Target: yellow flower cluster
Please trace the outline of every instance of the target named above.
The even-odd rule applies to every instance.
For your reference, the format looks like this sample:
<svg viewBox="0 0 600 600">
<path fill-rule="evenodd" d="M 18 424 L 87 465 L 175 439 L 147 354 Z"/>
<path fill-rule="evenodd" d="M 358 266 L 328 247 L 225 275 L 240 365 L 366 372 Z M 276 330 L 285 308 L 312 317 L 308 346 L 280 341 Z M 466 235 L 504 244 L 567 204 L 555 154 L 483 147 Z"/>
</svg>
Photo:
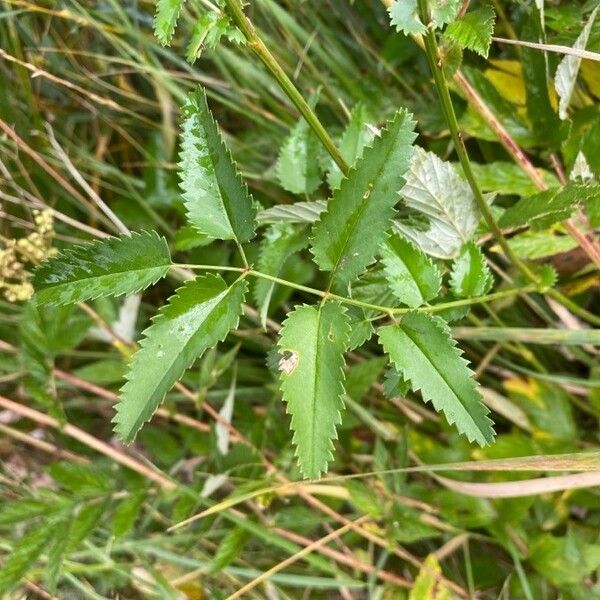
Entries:
<svg viewBox="0 0 600 600">
<path fill-rule="evenodd" d="M 56 250 L 52 246 L 54 236 L 53 215 L 51 210 L 47 209 L 42 211 L 33 210 L 35 230 L 25 237 L 17 239 L 2 239 L 4 246 L 0 251 L 0 289 L 6 299 L 10 302 L 24 301 L 30 298 L 33 293 L 33 288 L 29 280 L 30 275 L 26 268 L 26 262 L 35 265 L 56 254 Z"/>
</svg>

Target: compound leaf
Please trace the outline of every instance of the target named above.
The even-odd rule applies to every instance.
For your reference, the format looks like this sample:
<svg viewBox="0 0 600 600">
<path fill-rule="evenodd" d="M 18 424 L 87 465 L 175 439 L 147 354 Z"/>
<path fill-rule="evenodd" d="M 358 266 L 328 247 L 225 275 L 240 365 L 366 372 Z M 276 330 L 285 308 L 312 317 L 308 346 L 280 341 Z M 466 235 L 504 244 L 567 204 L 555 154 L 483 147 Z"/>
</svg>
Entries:
<svg viewBox="0 0 600 600">
<path fill-rule="evenodd" d="M 132 442 L 143 424 L 149 420 L 164 398 L 166 394 L 189 366 L 205 351 L 224 339 L 230 329 L 237 327 L 242 304 L 248 284 L 244 279 L 238 279 L 230 288 L 220 276 L 210 274 L 200 276 L 181 287 L 166 305 L 162 307 L 152 324 L 144 333 L 139 349 L 133 357 L 126 383 L 122 388 L 114 419 L 115 431 L 122 440 L 128 443 Z"/>
<path fill-rule="evenodd" d="M 431 401 L 436 411 L 443 411 L 449 423 L 454 424 L 460 433 L 483 446 L 492 442 L 494 437 L 491 420 L 487 417 L 488 411 L 472 377 L 472 374 L 450 334 L 449 329 L 442 319 L 420 312 L 412 312 L 405 315 L 400 323 L 380 328 L 378 333 L 380 342 L 391 361 L 403 378 L 409 381 L 413 390 L 420 390 L 424 401 Z"/>
<path fill-rule="evenodd" d="M 374 257 L 389 228 L 398 197 L 396 192 L 402 187 L 412 152 L 412 143 L 415 139 L 414 128 L 415 124 L 410 114 L 403 109 L 398 111 L 381 136 L 375 139 L 372 146 L 365 148 L 363 156 L 352 169 L 328 202 L 327 208 L 313 228 L 313 252 L 315 261 L 322 270 L 332 272 L 332 280 L 339 285 L 344 285 L 361 273 Z"/>
<path fill-rule="evenodd" d="M 347 346 L 350 328 L 343 306 L 333 302 L 328 302 L 316 308 L 308 305 L 297 307 L 284 322 L 278 346 L 280 356 L 279 367 L 283 399 L 287 405 L 287 411 L 291 416 L 291 427 L 294 432 L 293 439 L 300 469 L 306 478 L 318 478 L 322 472 L 326 472 L 328 463 L 332 459 L 333 439 L 337 439 L 336 428 L 341 422 L 342 396 L 344 392 L 343 381 L 344 352 Z"/>
<path fill-rule="evenodd" d="M 456 296 L 466 298 L 480 296 L 488 292 L 494 282 L 491 273 L 484 257 L 479 247 L 473 241 L 465 244 L 453 262 L 450 280 L 450 286 L 452 291 Z"/>
<path fill-rule="evenodd" d="M 430 259 L 410 242 L 397 234 L 393 234 L 385 243 L 382 248 L 381 255 L 387 280 L 391 290 L 401 302 L 413 308 L 421 305 L 437 296 L 441 285 L 441 274 L 437 268 Z"/>
<path fill-rule="evenodd" d="M 426 253 L 436 257 L 445 259 L 452 258 L 460 247 L 471 238 L 480 220 L 480 216 L 470 187 L 467 182 L 460 177 L 453 165 L 440 159 L 437 155 L 416 147 L 410 168 L 406 176 L 406 183 L 401 191 L 406 207 L 424 216 L 428 221 L 428 227 L 416 226 L 407 221 L 395 221 L 394 226 L 399 233 L 408 238 Z"/>
<path fill-rule="evenodd" d="M 38 303 L 61 305 L 102 297 L 136 293 L 163 278 L 172 264 L 166 240 L 155 232 L 143 232 L 113 237 L 68 249 L 40 265 L 34 273 L 33 283 Z"/>
<path fill-rule="evenodd" d="M 444 33 L 446 37 L 454 41 L 462 47 L 469 49 L 487 58 L 492 39 L 495 20 L 495 14 L 493 9 L 489 6 L 485 6 L 480 9 L 468 12 L 461 18 L 450 23 Z"/>
<path fill-rule="evenodd" d="M 205 91 L 199 90 L 188 95 L 187 102 L 183 109 L 185 117 L 182 126 L 180 166 L 181 188 L 189 222 L 201 233 L 216 239 L 234 239 L 241 243 L 251 239 L 254 234 L 256 211 L 246 185 L 237 171 L 231 156 L 224 143 L 208 106 Z"/>
</svg>

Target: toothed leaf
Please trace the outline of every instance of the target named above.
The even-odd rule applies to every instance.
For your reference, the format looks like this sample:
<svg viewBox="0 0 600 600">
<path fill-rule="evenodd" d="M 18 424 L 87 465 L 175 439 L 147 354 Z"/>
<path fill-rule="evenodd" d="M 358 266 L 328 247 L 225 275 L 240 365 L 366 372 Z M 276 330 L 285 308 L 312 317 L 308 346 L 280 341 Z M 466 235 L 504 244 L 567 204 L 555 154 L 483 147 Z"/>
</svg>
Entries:
<svg viewBox="0 0 600 600">
<path fill-rule="evenodd" d="M 246 186 L 236 169 L 231 156 L 224 143 L 208 106 L 204 90 L 188 94 L 188 100 L 183 110 L 185 116 L 182 127 L 180 167 L 181 188 L 189 222 L 201 233 L 217 239 L 235 239 L 239 242 L 245 242 L 251 239 L 254 234 L 256 211 Z"/>
<path fill-rule="evenodd" d="M 132 360 L 126 383 L 122 388 L 114 419 L 114 430 L 124 442 L 132 442 L 143 424 L 151 418 L 167 393 L 188 367 L 205 351 L 224 339 L 230 330 L 237 327 L 248 282 L 239 280 L 229 287 L 219 275 L 203 275 L 186 283 L 161 309 L 151 325 L 144 333 L 138 350 Z"/>
<path fill-rule="evenodd" d="M 49 304 L 63 305 L 103 297 L 137 293 L 164 277 L 172 264 L 166 240 L 155 232 L 144 232 L 110 238 L 71 248 L 41 264 L 36 270 L 33 277 L 33 283 L 38 303 Z"/>
<path fill-rule="evenodd" d="M 568 183 L 565 187 L 546 190 L 529 197 L 520 200 L 505 211 L 499 220 L 499 226 L 508 228 L 529 225 L 533 231 L 545 229 L 557 222 L 569 218 L 574 209 L 580 204 L 589 202 L 600 197 L 600 186 L 591 184 Z"/>
<path fill-rule="evenodd" d="M 5 594 L 22 581 L 23 578 L 34 565 L 46 548 L 48 543 L 55 534 L 56 523 L 51 521 L 34 527 L 25 534 L 16 542 L 10 554 L 6 557 L 0 570 L 0 594 L 3 598 Z"/>
<path fill-rule="evenodd" d="M 450 280 L 450 286 L 452 291 L 456 296 L 466 298 L 480 296 L 488 292 L 494 282 L 491 273 L 484 257 L 479 247 L 473 241 L 465 244 L 453 262 Z"/>
<path fill-rule="evenodd" d="M 485 6 L 480 9 L 468 12 L 461 18 L 450 23 L 444 33 L 444 36 L 454 41 L 462 47 L 469 49 L 487 58 L 491 44 L 495 20 L 495 14 L 493 9 L 489 6 Z"/>
<path fill-rule="evenodd" d="M 428 257 L 407 240 L 394 233 L 383 246 L 381 254 L 385 275 L 391 290 L 400 301 L 411 307 L 417 307 L 434 298 L 438 295 L 441 284 L 441 275 L 438 269 Z"/>
<path fill-rule="evenodd" d="M 310 194 L 318 188 L 321 182 L 321 168 L 319 158 L 321 148 L 319 140 L 304 118 L 301 117 L 292 129 L 281 147 L 276 167 L 277 176 L 282 187 L 289 192 L 296 194 Z"/>
<path fill-rule="evenodd" d="M 471 441 L 475 441 L 482 446 L 492 442 L 494 437 L 491 420 L 487 416 L 488 410 L 483 403 L 472 374 L 450 334 L 448 327 L 441 319 L 424 313 L 412 312 L 406 315 L 399 324 L 383 327 L 378 332 L 380 342 L 391 361 L 403 378 L 409 381 L 413 390 L 420 390 L 424 401 L 431 401 L 436 410 L 444 412 L 446 419 Z"/>
<path fill-rule="evenodd" d="M 355 165 L 328 202 L 326 210 L 313 228 L 313 252 L 315 261 L 322 270 L 332 272 L 332 280 L 342 287 L 356 277 L 371 263 L 390 226 L 398 198 L 397 192 L 405 182 L 403 176 L 408 168 L 413 149 L 412 144 L 415 138 L 414 129 L 415 124 L 410 114 L 402 109 L 397 112 L 393 120 L 371 146 L 364 149 L 363 156 Z"/>
<path fill-rule="evenodd" d="M 453 165 L 442 160 L 437 155 L 416 147 L 406 179 L 406 183 L 400 192 L 406 207 L 415 211 L 428 220 L 427 227 L 417 226 L 404 220 L 395 222 L 394 226 L 400 234 L 412 241 L 427 254 L 444 259 L 452 258 L 460 247 L 472 237 L 480 220 L 480 216 L 469 184 L 459 176 Z"/>
<path fill-rule="evenodd" d="M 154 32 L 160 43 L 164 46 L 169 45 L 173 36 L 181 10 L 185 0 L 158 0 L 154 21 Z"/>
<path fill-rule="evenodd" d="M 328 462 L 332 459 L 333 439 L 337 438 L 336 427 L 341 423 L 342 397 L 344 392 L 343 381 L 344 352 L 347 346 L 350 327 L 344 310 L 338 303 L 328 302 L 317 307 L 305 306 L 297 307 L 284 322 L 278 346 L 280 358 L 279 367 L 283 399 L 287 405 L 287 411 L 291 416 L 291 428 L 294 432 L 293 439 L 300 469 L 306 478 L 317 478 L 327 470 Z"/>
<path fill-rule="evenodd" d="M 349 122 L 341 138 L 338 146 L 341 154 L 345 161 L 350 165 L 354 165 L 356 161 L 362 157 L 363 151 L 365 146 L 372 143 L 375 133 L 368 125 L 372 118 L 366 106 L 359 102 L 353 109 L 350 116 Z M 339 187 L 343 178 L 343 175 L 336 162 L 331 158 L 327 178 L 331 190 Z"/>
</svg>

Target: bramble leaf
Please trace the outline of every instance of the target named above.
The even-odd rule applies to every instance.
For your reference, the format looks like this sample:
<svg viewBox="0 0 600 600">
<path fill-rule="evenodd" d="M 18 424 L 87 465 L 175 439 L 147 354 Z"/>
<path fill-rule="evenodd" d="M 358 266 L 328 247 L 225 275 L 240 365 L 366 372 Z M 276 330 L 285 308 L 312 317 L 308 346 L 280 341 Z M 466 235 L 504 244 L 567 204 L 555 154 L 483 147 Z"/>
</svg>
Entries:
<svg viewBox="0 0 600 600">
<path fill-rule="evenodd" d="M 568 54 L 564 56 L 557 68 L 555 76 L 555 88 L 559 98 L 559 115 L 562 120 L 566 119 L 568 115 L 567 111 L 574 91 L 577 78 L 582 61 L 581 57 Z M 586 47 L 599 7 L 596 7 L 592 12 L 575 43 L 572 48 L 583 51 Z"/>
<path fill-rule="evenodd" d="M 484 257 L 479 247 L 473 242 L 467 242 L 453 261 L 450 279 L 450 287 L 452 291 L 456 296 L 466 298 L 480 296 L 487 293 L 493 284 L 493 279 L 491 273 Z"/>
<path fill-rule="evenodd" d="M 410 168 L 406 176 L 406 183 L 400 192 L 406 207 L 414 210 L 428 219 L 428 227 L 418 227 L 407 221 L 394 221 L 394 227 L 399 233 L 413 242 L 427 254 L 444 259 L 452 258 L 460 247 L 471 238 L 480 220 L 480 216 L 470 187 L 466 181 L 462 179 L 451 164 L 442 160 L 436 155 L 416 147 Z"/>
<path fill-rule="evenodd" d="M 493 9 L 489 6 L 485 6 L 479 9 L 468 12 L 462 17 L 450 23 L 444 33 L 445 36 L 459 44 L 463 48 L 467 48 L 487 58 L 491 44 L 495 20 L 495 14 Z"/>
<path fill-rule="evenodd" d="M 343 381 L 344 352 L 347 346 L 350 329 L 344 308 L 337 303 L 328 302 L 317 307 L 305 305 L 297 307 L 284 322 L 278 346 L 280 356 L 279 367 L 283 399 L 287 405 L 287 412 L 292 416 L 291 428 L 294 432 L 293 440 L 300 469 L 306 478 L 317 478 L 326 471 L 328 462 L 332 459 L 333 439 L 337 439 L 336 428 L 341 422 L 342 396 L 344 392 Z"/>
<path fill-rule="evenodd" d="M 189 222 L 201 233 L 217 239 L 234 239 L 241 243 L 251 239 L 254 234 L 256 211 L 246 185 L 237 171 L 230 154 L 224 143 L 208 106 L 205 92 L 200 90 L 188 95 L 183 111 L 185 116 L 182 127 L 180 163 L 181 188 Z"/>
<path fill-rule="evenodd" d="M 351 112 L 349 122 L 341 138 L 338 146 L 341 154 L 345 161 L 350 165 L 354 165 L 356 161 L 362 157 L 363 151 L 365 146 L 371 143 L 375 135 L 374 131 L 367 125 L 372 118 L 366 105 L 362 103 L 357 103 Z M 343 178 L 343 174 L 333 159 L 331 159 L 327 177 L 328 182 L 332 190 L 339 187 Z"/>
<path fill-rule="evenodd" d="M 546 190 L 529 197 L 520 200 L 504 212 L 498 222 L 501 227 L 508 228 L 529 225 L 533 231 L 544 229 L 559 221 L 569 218 L 574 209 L 581 203 L 587 204 L 600 199 L 600 185 L 591 184 L 569 183 L 563 187 Z"/>
<path fill-rule="evenodd" d="M 239 279 L 229 287 L 219 275 L 201 275 L 188 282 L 176 292 L 154 318 L 151 326 L 145 331 L 138 350 L 132 360 L 126 383 L 123 387 L 113 420 L 115 424 L 114 430 L 124 442 L 131 443 L 143 424 L 150 419 L 167 393 L 188 367 L 205 351 L 224 339 L 229 331 L 237 326 L 247 285 L 245 279 Z"/>
<path fill-rule="evenodd" d="M 312 250 L 315 261 L 321 270 L 332 272 L 332 281 L 339 285 L 346 284 L 362 272 L 373 259 L 389 228 L 398 197 L 396 192 L 404 183 L 403 175 L 408 168 L 414 139 L 414 122 L 410 114 L 402 109 L 397 112 L 394 118 L 374 141 L 372 146 L 365 148 L 363 156 L 350 171 L 327 204 L 327 208 L 313 228 Z"/>
<path fill-rule="evenodd" d="M 492 442 L 494 437 L 491 420 L 487 417 L 488 411 L 472 378 L 472 374 L 450 334 L 448 327 L 442 319 L 421 312 L 410 312 L 397 324 L 380 328 L 378 333 L 380 342 L 391 361 L 403 378 L 409 381 L 413 390 L 420 390 L 424 401 L 431 401 L 436 411 L 443 411 L 447 420 L 471 441 L 475 441 L 482 446 Z"/>
<path fill-rule="evenodd" d="M 441 285 L 441 274 L 431 260 L 410 242 L 397 234 L 393 234 L 382 247 L 381 255 L 387 280 L 391 290 L 401 302 L 411 307 L 415 308 L 436 297 Z"/>
<path fill-rule="evenodd" d="M 172 264 L 166 240 L 155 232 L 142 232 L 99 240 L 89 244 L 73 247 L 42 263 L 34 272 L 33 283 L 38 303 L 61 305 L 109 296 L 137 293 L 164 277 Z"/>
<path fill-rule="evenodd" d="M 160 43 L 164 46 L 169 45 L 173 36 L 181 10 L 185 0 L 158 0 L 154 20 L 154 32 Z"/>
</svg>

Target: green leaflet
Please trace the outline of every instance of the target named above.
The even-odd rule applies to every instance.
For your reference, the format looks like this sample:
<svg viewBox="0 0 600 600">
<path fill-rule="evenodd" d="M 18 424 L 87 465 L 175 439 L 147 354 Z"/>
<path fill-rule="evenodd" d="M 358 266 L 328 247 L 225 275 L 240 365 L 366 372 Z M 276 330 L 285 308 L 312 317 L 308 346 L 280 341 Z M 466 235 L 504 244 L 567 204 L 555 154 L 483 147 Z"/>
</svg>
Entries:
<svg viewBox="0 0 600 600">
<path fill-rule="evenodd" d="M 434 298 L 438 295 L 441 285 L 441 275 L 438 269 L 428 257 L 407 240 L 397 234 L 393 234 L 382 247 L 381 256 L 387 281 L 392 291 L 400 301 L 409 306 L 415 308 Z"/>
<path fill-rule="evenodd" d="M 484 57 L 487 58 L 492 39 L 495 20 L 495 14 L 493 9 L 489 6 L 485 6 L 480 9 L 468 12 L 461 18 L 454 21 L 449 24 L 444 33 L 445 36 L 459 44 L 463 48 L 470 49 Z"/>
<path fill-rule="evenodd" d="M 22 579 L 32 567 L 38 558 L 46 548 L 47 543 L 56 533 L 55 528 L 55 524 L 52 520 L 40 526 L 35 526 L 17 541 L 0 569 L 0 595 L 2 596 L 23 580 Z"/>
<path fill-rule="evenodd" d="M 452 291 L 456 296 L 466 298 L 480 296 L 486 294 L 493 284 L 493 279 L 491 273 L 484 257 L 479 247 L 473 242 L 467 242 L 463 247 L 453 262 L 450 280 L 450 286 Z"/>
<path fill-rule="evenodd" d="M 357 103 L 351 112 L 349 122 L 339 142 L 338 146 L 341 154 L 345 161 L 351 166 L 355 164 L 356 160 L 362 157 L 363 151 L 365 146 L 371 143 L 375 135 L 368 125 L 372 118 L 368 108 L 362 103 Z M 339 187 L 343 178 L 343 174 L 333 159 L 330 160 L 327 178 L 331 190 Z"/>
<path fill-rule="evenodd" d="M 399 324 L 379 328 L 379 340 L 392 362 L 404 379 L 409 380 L 413 390 L 420 390 L 424 401 L 431 401 L 437 411 L 443 411 L 449 423 L 455 425 L 457 429 L 471 441 L 475 441 L 482 446 L 492 442 L 494 437 L 491 420 L 487 417 L 488 411 L 472 378 L 472 374 L 450 334 L 448 327 L 440 318 L 423 313 L 411 312 L 406 315 Z"/>
<path fill-rule="evenodd" d="M 248 283 L 243 279 L 239 279 L 229 287 L 220 276 L 210 274 L 200 276 L 182 286 L 166 305 L 162 307 L 152 324 L 144 333 L 139 349 L 133 357 L 126 384 L 122 388 L 114 419 L 115 431 L 124 442 L 131 443 L 143 424 L 149 420 L 173 385 L 190 365 L 206 350 L 225 338 L 230 329 L 237 327 L 242 304 Z"/>
<path fill-rule="evenodd" d="M 312 250 L 315 261 L 322 271 L 332 271 L 331 280 L 342 286 L 360 274 L 373 259 L 389 228 L 398 198 L 397 193 L 404 183 L 403 175 L 408 168 L 415 136 L 412 116 L 402 108 L 370 147 L 365 148 L 363 156 L 352 169 L 328 202 L 327 208 L 313 228 Z"/>
<path fill-rule="evenodd" d="M 600 198 L 600 185 L 569 183 L 563 187 L 546 190 L 532 196 L 522 199 L 505 211 L 499 220 L 499 225 L 504 228 L 517 227 L 528 224 L 532 230 L 546 229 L 558 221 L 569 218 L 576 206 L 582 203 L 598 202 Z"/>
<path fill-rule="evenodd" d="M 302 116 L 292 129 L 281 147 L 276 167 L 277 176 L 282 187 L 289 192 L 296 194 L 310 194 L 318 188 L 321 182 L 321 167 L 319 158 L 321 150 L 319 139 Z"/>
<path fill-rule="evenodd" d="M 333 441 L 337 436 L 335 427 L 341 423 L 342 396 L 344 392 L 343 382 L 344 353 L 346 349 L 350 329 L 344 308 L 337 303 L 328 302 L 317 307 L 304 305 L 296 308 L 284 321 L 278 346 L 280 356 L 279 367 L 283 399 L 287 405 L 287 411 L 291 416 L 291 428 L 294 432 L 293 440 L 301 473 L 308 478 L 318 478 L 322 472 L 326 472 L 328 463 L 332 458 Z"/>
<path fill-rule="evenodd" d="M 388 10 L 391 18 L 391 24 L 395 26 L 398 31 L 402 32 L 406 35 L 415 34 L 425 34 L 428 30 L 421 20 L 418 14 L 418 4 L 417 0 L 395 0 Z M 432 0 L 427 3 L 434 26 L 438 27 L 453 20 L 456 15 L 463 0 Z"/>
<path fill-rule="evenodd" d="M 327 208 L 327 202 L 320 200 L 308 202 L 299 202 L 287 205 L 277 205 L 259 212 L 257 216 L 257 220 L 260 225 L 270 223 L 313 223 L 318 220 L 321 214 Z"/>
<path fill-rule="evenodd" d="M 166 240 L 155 232 L 143 232 L 113 237 L 68 249 L 57 256 L 42 263 L 34 272 L 33 281 L 37 301 L 42 304 L 68 304 L 102 297 L 136 293 L 163 278 L 172 264 Z"/>
<path fill-rule="evenodd" d="M 307 245 L 305 228 L 298 229 L 289 224 L 282 223 L 273 225 L 266 231 L 260 246 L 260 252 L 256 270 L 262 273 L 275 276 L 279 276 L 284 265 L 289 257 L 303 248 Z M 257 278 L 253 290 L 253 294 L 256 305 L 260 310 L 262 326 L 266 327 L 266 318 L 275 283 L 264 278 Z"/>
<path fill-rule="evenodd" d="M 406 183 L 401 192 L 406 207 L 419 213 L 428 219 L 429 228 L 416 227 L 405 220 L 395 222 L 394 227 L 399 233 L 412 241 L 422 250 L 429 255 L 445 259 L 453 257 L 461 246 L 471 238 L 480 220 L 480 216 L 469 184 L 457 173 L 452 164 L 441 160 L 437 155 L 416 147 L 406 179 Z"/>
<path fill-rule="evenodd" d="M 157 3 L 154 21 L 154 31 L 157 38 L 163 46 L 169 45 L 173 36 L 181 10 L 185 0 L 158 0 Z"/>
<path fill-rule="evenodd" d="M 236 169 L 231 156 L 222 139 L 208 106 L 205 92 L 200 90 L 188 95 L 183 111 L 185 117 L 182 125 L 180 167 L 181 188 L 189 222 L 201 233 L 217 239 L 234 239 L 241 243 L 251 239 L 254 234 L 256 211 L 246 186 Z"/>
</svg>

